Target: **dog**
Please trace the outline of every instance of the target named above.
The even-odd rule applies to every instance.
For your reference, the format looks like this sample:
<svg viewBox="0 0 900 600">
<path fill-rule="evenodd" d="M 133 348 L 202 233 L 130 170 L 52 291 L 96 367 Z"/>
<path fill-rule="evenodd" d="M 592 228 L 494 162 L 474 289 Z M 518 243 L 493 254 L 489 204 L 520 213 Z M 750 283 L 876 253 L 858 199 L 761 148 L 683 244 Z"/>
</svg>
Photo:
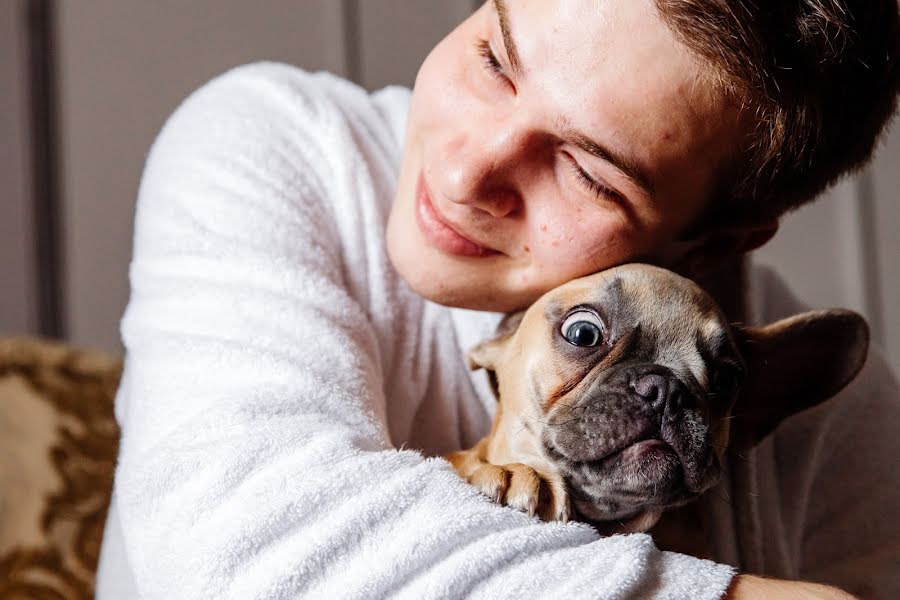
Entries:
<svg viewBox="0 0 900 600">
<path fill-rule="evenodd" d="M 542 296 L 527 310 L 507 316 L 499 325 L 496 336 L 475 346 L 468 355 L 470 369 L 485 369 L 499 404 L 491 432 L 472 448 L 446 455 L 457 473 L 495 501 L 551 521 L 583 520 L 606 534 L 649 531 L 665 512 L 690 504 L 720 479 L 726 447 L 751 447 L 789 416 L 811 407 L 834 395 L 854 378 L 865 362 L 869 337 L 867 322 L 855 312 L 835 309 L 806 312 L 763 327 L 731 326 L 718 306 L 697 284 L 668 270 L 644 264 L 628 264 L 566 283 Z M 684 541 L 667 545 L 686 549 Z M 679 531 L 677 520 L 670 530 Z"/>
</svg>

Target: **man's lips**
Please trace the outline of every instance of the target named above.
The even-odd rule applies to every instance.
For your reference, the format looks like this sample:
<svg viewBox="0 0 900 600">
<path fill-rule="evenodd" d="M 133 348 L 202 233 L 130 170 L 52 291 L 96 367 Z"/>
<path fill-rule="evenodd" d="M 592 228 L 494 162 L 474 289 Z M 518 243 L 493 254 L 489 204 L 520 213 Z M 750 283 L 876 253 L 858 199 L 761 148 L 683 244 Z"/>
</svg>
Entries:
<svg viewBox="0 0 900 600">
<path fill-rule="evenodd" d="M 458 229 L 447 222 L 437 211 L 433 204 L 422 174 L 420 173 L 416 184 L 415 206 L 416 220 L 420 229 L 429 242 L 439 249 L 454 255 L 473 257 L 481 257 L 499 254 L 499 252 L 481 245 L 464 236 Z"/>
</svg>

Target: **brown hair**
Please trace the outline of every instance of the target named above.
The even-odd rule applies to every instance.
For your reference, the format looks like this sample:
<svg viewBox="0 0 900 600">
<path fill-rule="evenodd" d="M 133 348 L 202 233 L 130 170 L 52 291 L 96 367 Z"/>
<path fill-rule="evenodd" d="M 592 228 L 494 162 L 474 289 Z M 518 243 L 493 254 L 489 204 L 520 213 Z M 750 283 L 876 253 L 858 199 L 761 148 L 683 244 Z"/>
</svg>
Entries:
<svg viewBox="0 0 900 600">
<path fill-rule="evenodd" d="M 727 200 L 716 202 L 716 212 L 706 218 L 718 221 L 761 220 L 779 216 L 807 202 L 844 175 L 861 167 L 870 157 L 878 139 L 895 110 L 900 85 L 900 17 L 897 0 L 655 0 L 663 21 L 711 70 L 712 78 L 742 103 L 756 124 L 720 190 Z"/>
</svg>

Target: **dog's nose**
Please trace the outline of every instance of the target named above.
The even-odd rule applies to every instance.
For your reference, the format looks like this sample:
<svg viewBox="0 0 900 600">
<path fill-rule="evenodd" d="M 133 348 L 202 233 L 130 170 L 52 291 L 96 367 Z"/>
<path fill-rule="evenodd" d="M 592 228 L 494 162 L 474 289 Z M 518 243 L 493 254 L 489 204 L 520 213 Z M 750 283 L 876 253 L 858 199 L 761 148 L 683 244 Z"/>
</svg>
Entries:
<svg viewBox="0 0 900 600">
<path fill-rule="evenodd" d="M 662 412 L 668 406 L 668 412 L 673 413 L 681 408 L 684 394 L 682 387 L 676 378 L 658 373 L 649 373 L 638 378 L 633 384 L 633 389 L 636 394 L 652 406 L 655 411 Z"/>
</svg>

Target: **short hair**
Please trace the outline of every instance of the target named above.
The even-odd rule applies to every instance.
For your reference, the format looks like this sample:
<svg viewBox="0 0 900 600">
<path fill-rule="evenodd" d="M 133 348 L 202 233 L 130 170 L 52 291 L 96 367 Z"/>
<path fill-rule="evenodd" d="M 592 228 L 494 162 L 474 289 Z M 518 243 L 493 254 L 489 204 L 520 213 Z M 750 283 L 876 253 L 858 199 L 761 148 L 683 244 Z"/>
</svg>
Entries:
<svg viewBox="0 0 900 600">
<path fill-rule="evenodd" d="M 737 157 L 720 183 L 714 209 L 703 221 L 754 221 L 776 218 L 810 201 L 839 178 L 865 165 L 896 108 L 900 83 L 900 13 L 896 0 L 656 0 L 657 11 L 670 30 L 709 68 L 713 80 L 741 102 L 755 122 Z"/>
</svg>

